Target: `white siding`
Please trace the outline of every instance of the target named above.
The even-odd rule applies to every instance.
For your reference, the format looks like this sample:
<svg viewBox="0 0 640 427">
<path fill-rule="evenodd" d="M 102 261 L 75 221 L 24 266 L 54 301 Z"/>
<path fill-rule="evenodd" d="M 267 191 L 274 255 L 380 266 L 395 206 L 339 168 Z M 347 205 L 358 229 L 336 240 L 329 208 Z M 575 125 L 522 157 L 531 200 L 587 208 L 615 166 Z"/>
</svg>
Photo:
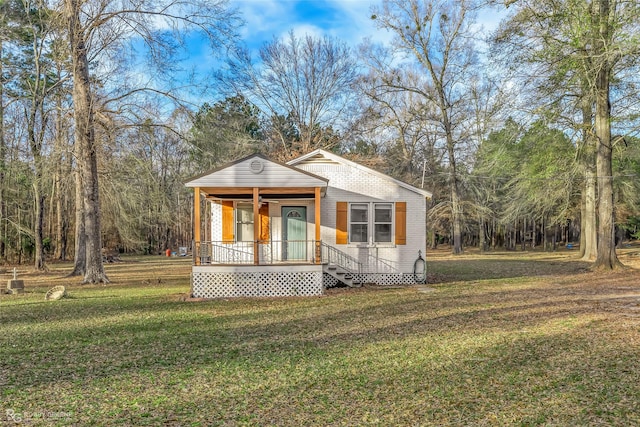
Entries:
<svg viewBox="0 0 640 427">
<path fill-rule="evenodd" d="M 426 241 L 426 200 L 424 196 L 408 189 L 377 173 L 370 173 L 366 169 L 354 168 L 346 164 L 330 163 L 303 163 L 295 167 L 330 179 L 326 194 L 321 203 L 322 241 L 358 259 L 364 263 L 376 258 L 382 260 L 383 264 L 389 264 L 395 268 L 396 272 L 407 273 L 412 273 L 414 264 L 420 250 L 425 257 Z M 336 245 L 335 241 L 336 213 L 336 205 L 337 201 L 348 202 L 407 202 L 407 238 L 406 245 L 356 245 L 352 244 L 344 245 Z"/>
<path fill-rule="evenodd" d="M 253 157 L 207 175 L 192 180 L 185 185 L 189 187 L 258 187 L 262 188 L 277 187 L 326 187 L 325 181 L 307 174 L 299 172 L 291 168 L 260 158 Z M 262 170 L 257 173 L 253 173 L 251 166 L 251 162 L 261 162 Z"/>
</svg>

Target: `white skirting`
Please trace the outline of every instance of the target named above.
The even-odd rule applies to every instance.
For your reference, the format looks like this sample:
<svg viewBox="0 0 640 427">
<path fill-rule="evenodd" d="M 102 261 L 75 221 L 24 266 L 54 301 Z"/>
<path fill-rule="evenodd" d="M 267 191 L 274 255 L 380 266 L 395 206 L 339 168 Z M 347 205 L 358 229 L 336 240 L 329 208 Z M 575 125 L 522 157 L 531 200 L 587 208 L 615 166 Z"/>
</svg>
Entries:
<svg viewBox="0 0 640 427">
<path fill-rule="evenodd" d="M 323 294 L 322 265 L 270 265 L 268 266 L 192 266 L 192 296 L 198 298 L 262 297 L 301 296 L 315 296 Z"/>
<path fill-rule="evenodd" d="M 415 277 L 412 273 L 363 273 L 359 274 L 352 274 L 352 277 L 355 283 L 366 284 L 372 284 L 381 286 L 404 285 L 412 285 L 418 283 Z M 338 286 L 339 281 L 329 274 L 324 274 L 323 279 L 324 289 Z"/>
<path fill-rule="evenodd" d="M 416 283 L 416 277 L 411 273 L 363 273 L 361 274 L 353 274 L 353 279 L 362 283 L 368 283 L 382 286 L 387 285 L 410 285 Z"/>
</svg>

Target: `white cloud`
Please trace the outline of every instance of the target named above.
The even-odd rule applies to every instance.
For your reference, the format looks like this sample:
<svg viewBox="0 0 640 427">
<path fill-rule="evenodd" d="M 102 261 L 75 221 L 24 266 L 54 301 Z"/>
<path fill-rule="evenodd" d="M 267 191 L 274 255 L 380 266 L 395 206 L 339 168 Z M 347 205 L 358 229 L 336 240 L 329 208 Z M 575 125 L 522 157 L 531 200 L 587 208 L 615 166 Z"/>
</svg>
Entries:
<svg viewBox="0 0 640 427">
<path fill-rule="evenodd" d="M 231 4 L 238 9 L 245 21 L 245 25 L 241 31 L 241 37 L 250 44 L 261 44 L 272 39 L 276 35 L 282 33 L 282 27 L 288 25 L 287 21 L 287 17 L 293 16 L 293 7 L 296 3 L 291 1 L 269 0 L 237 0 Z"/>
<path fill-rule="evenodd" d="M 370 18 L 371 14 L 371 7 L 374 3 L 369 0 L 329 0 L 318 3 L 307 0 L 237 0 L 232 3 L 242 14 L 247 24 L 242 31 L 242 37 L 250 46 L 256 46 L 269 41 L 274 37 L 286 36 L 291 29 L 298 37 L 307 34 L 318 37 L 325 35 L 339 39 L 354 47 L 363 41 L 367 36 L 377 41 L 386 41 L 390 38 L 385 31 L 377 30 L 374 23 Z M 316 15 L 310 13 L 305 15 L 303 11 L 314 8 L 326 10 L 326 14 Z"/>
<path fill-rule="evenodd" d="M 376 28 L 375 21 L 371 19 L 372 11 L 372 7 L 380 3 L 367 0 L 362 0 L 340 1 L 333 0 L 329 2 L 333 7 L 342 11 L 344 18 L 336 30 L 334 35 L 341 38 L 350 44 L 354 46 L 361 43 L 366 38 L 370 38 L 372 41 L 386 43 L 392 38 L 389 32 Z"/>
<path fill-rule="evenodd" d="M 294 34 L 298 39 L 302 38 L 306 36 L 311 36 L 315 38 L 320 38 L 325 35 L 326 35 L 326 31 L 318 26 L 307 23 L 303 23 L 295 25 L 288 29 L 284 29 L 278 36 L 278 38 L 283 38 L 287 37 L 290 30 L 292 30 Z"/>
</svg>

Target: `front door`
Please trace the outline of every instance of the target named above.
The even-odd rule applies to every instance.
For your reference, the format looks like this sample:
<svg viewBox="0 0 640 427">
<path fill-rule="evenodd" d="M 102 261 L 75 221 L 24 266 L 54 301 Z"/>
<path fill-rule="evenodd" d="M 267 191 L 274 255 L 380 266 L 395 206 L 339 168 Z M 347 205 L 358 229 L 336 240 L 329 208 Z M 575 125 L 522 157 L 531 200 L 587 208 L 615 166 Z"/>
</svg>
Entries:
<svg viewBox="0 0 640 427">
<path fill-rule="evenodd" d="M 283 228 L 283 260 L 305 260 L 307 248 L 306 235 L 307 231 L 306 218 L 306 207 L 293 207 L 287 206 L 282 208 Z"/>
</svg>

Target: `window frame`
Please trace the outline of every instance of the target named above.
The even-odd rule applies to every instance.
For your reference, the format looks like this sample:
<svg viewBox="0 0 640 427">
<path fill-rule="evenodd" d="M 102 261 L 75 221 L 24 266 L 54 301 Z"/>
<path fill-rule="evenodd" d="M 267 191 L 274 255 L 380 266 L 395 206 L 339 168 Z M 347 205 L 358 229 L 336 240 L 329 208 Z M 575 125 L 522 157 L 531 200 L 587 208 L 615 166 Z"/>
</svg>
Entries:
<svg viewBox="0 0 640 427">
<path fill-rule="evenodd" d="M 395 236 L 395 207 L 394 202 L 349 202 L 347 213 L 347 243 L 351 245 L 360 246 L 395 246 L 394 240 Z M 353 225 L 366 225 L 367 233 L 367 241 L 352 241 L 353 234 L 352 229 Z M 366 205 L 367 209 L 367 221 L 352 221 L 352 207 Z M 381 225 L 388 224 L 390 228 L 389 241 L 376 241 L 376 225 Z M 377 206 L 387 206 L 390 211 L 390 221 L 376 221 L 375 215 Z"/>
<path fill-rule="evenodd" d="M 237 202 L 234 209 L 235 237 L 235 242 L 253 242 L 255 229 L 253 209 L 253 205 L 249 203 L 243 203 Z M 250 225 L 250 239 L 242 239 L 244 233 L 241 233 L 241 227 Z M 249 221 L 241 221 L 240 211 L 246 211 L 250 212 Z"/>
<path fill-rule="evenodd" d="M 355 202 L 349 203 L 348 214 L 348 242 L 354 244 L 368 244 L 370 240 L 370 219 L 371 217 L 370 212 L 371 210 L 370 203 L 366 202 Z M 352 240 L 354 235 L 353 228 L 355 226 L 361 226 L 364 225 L 366 230 L 366 239 L 363 241 L 356 241 Z M 366 221 L 353 221 L 353 209 L 357 206 L 361 206 L 365 207 L 364 211 L 366 216 Z"/>
<path fill-rule="evenodd" d="M 371 221 L 373 225 L 371 232 L 372 234 L 374 244 L 392 244 L 394 240 L 394 234 L 395 230 L 394 225 L 394 207 L 393 203 L 387 202 L 374 202 L 371 207 L 372 213 Z M 389 225 L 389 236 L 388 240 L 383 241 L 376 240 L 377 231 L 376 226 L 378 225 Z M 375 215 L 377 211 L 377 206 L 387 206 L 390 214 L 388 221 L 376 221 Z"/>
</svg>

